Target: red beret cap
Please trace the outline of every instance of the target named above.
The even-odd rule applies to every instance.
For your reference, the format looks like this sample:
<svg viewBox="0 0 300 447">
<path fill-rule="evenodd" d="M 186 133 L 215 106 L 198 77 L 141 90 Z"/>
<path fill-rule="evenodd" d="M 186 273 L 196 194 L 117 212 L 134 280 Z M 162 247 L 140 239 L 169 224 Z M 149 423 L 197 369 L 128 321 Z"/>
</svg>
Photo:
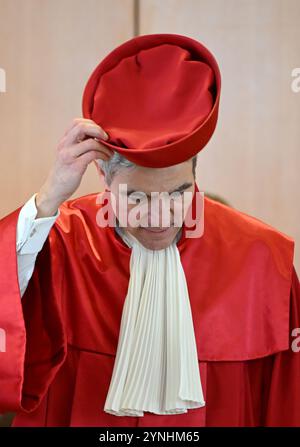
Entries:
<svg viewBox="0 0 300 447">
<path fill-rule="evenodd" d="M 94 70 L 89 78 L 84 90 L 82 102 L 83 117 L 91 119 L 103 128 L 109 135 L 109 140 L 100 140 L 104 145 L 121 154 L 134 163 L 149 167 L 164 167 L 183 162 L 195 155 L 207 144 L 215 129 L 218 115 L 221 81 L 220 71 L 213 55 L 199 42 L 189 37 L 176 34 L 151 34 L 134 37 L 117 47 L 106 56 Z"/>
</svg>

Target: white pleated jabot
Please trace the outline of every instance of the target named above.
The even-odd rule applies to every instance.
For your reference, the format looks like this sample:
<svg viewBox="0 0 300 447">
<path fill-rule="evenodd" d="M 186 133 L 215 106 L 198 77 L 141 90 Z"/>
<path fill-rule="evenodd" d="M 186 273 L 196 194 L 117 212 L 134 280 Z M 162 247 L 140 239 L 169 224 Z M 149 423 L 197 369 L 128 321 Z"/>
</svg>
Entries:
<svg viewBox="0 0 300 447">
<path fill-rule="evenodd" d="M 132 248 L 130 263 L 130 276 L 127 294 L 124 302 L 117 349 L 112 376 L 104 408 L 105 412 L 118 416 L 144 416 L 144 411 L 160 414 L 171 414 L 186 413 L 188 409 L 205 406 L 201 383 L 194 330 L 187 285 L 176 242 L 180 233 L 171 245 L 161 250 L 149 250 L 130 234 L 116 226 L 117 232 L 128 246 Z"/>
</svg>

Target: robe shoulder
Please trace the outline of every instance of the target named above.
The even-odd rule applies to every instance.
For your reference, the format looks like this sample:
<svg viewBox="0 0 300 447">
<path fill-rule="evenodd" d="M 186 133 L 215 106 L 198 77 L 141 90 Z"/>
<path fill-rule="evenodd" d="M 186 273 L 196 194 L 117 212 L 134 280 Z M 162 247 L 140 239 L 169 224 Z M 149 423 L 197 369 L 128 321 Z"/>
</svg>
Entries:
<svg viewBox="0 0 300 447">
<path fill-rule="evenodd" d="M 253 264 L 261 262 L 266 266 L 273 264 L 276 271 L 290 282 L 292 277 L 292 273 L 295 243 L 294 239 L 290 236 L 261 220 L 243 212 L 205 197 L 205 220 L 207 231 L 207 237 L 210 238 L 221 253 L 231 258 L 235 258 L 238 262 L 247 261 L 248 256 L 257 255 L 253 259 Z"/>
</svg>

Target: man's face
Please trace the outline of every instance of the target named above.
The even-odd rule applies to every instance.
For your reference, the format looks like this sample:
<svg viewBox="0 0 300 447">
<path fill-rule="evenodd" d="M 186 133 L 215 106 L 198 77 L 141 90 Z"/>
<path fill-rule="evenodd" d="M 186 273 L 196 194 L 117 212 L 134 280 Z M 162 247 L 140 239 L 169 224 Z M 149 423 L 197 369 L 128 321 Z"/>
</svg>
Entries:
<svg viewBox="0 0 300 447">
<path fill-rule="evenodd" d="M 121 169 L 116 173 L 109 188 L 114 196 L 116 203 L 114 211 L 120 223 L 123 222 L 123 217 L 126 216 L 126 224 L 123 228 L 136 238 L 142 245 L 149 249 L 156 250 L 164 249 L 172 243 L 181 227 L 178 223 L 178 210 L 181 210 L 180 217 L 182 222 L 192 199 L 195 181 L 192 169 L 192 159 L 185 162 L 165 168 L 150 168 L 139 166 L 132 168 L 125 168 Z M 160 193 L 164 193 L 167 200 L 158 199 Z M 184 203 L 184 207 L 178 208 L 179 203 Z M 134 224 L 132 220 L 133 215 L 137 218 Z M 183 196 L 184 191 L 190 193 Z M 169 200 L 172 197 L 172 193 L 175 200 Z"/>
</svg>

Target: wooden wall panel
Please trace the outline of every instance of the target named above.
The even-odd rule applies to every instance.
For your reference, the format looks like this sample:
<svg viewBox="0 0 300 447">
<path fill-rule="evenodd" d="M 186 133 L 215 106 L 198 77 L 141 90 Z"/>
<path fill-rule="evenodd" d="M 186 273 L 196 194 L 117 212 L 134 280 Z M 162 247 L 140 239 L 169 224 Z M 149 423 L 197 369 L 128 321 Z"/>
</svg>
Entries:
<svg viewBox="0 0 300 447">
<path fill-rule="evenodd" d="M 81 100 L 84 87 L 91 72 L 107 53 L 124 41 L 132 37 L 133 21 L 133 0 L 0 0 L 0 66 L 6 72 L 6 93 L 0 93 L 0 147 L 1 161 L 0 192 L 0 215 L 3 216 L 20 205 L 41 187 L 53 162 L 57 145 L 66 128 L 74 117 L 81 116 Z M 84 175 L 81 185 L 73 196 L 78 196 L 102 189 L 95 166 L 91 164 Z"/>
</svg>

